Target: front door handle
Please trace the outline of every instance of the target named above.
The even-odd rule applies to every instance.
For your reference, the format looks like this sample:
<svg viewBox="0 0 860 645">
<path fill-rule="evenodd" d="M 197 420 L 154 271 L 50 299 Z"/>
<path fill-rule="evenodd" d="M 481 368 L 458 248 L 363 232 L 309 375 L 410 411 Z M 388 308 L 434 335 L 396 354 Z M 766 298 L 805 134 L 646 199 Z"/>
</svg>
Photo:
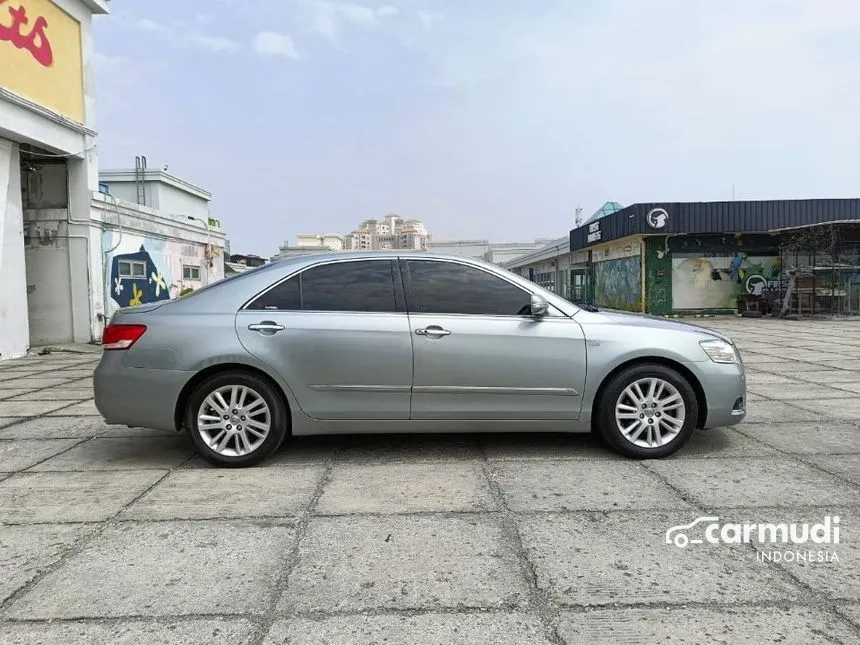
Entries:
<svg viewBox="0 0 860 645">
<path fill-rule="evenodd" d="M 274 333 L 285 329 L 285 326 L 276 323 L 271 321 L 264 321 L 262 322 L 248 325 L 248 329 L 253 331 L 264 332 L 270 332 Z"/>
<path fill-rule="evenodd" d="M 418 335 L 427 336 L 444 336 L 449 335 L 453 332 L 442 328 L 438 326 L 429 326 L 431 327 L 415 329 L 415 333 Z"/>
</svg>

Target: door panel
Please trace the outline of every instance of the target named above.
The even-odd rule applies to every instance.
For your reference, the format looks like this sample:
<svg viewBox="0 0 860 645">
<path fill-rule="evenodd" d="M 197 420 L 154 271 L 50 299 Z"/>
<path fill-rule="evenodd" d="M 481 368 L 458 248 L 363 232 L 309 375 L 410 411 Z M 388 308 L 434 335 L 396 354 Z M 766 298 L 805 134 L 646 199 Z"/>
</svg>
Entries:
<svg viewBox="0 0 860 645">
<path fill-rule="evenodd" d="M 399 272 L 394 262 L 387 259 L 322 261 L 270 287 L 239 312 L 236 319 L 237 334 L 248 351 L 273 366 L 290 386 L 303 412 L 310 417 L 320 419 L 370 419 L 405 420 L 409 417 L 412 370 L 412 339 L 404 304 Z"/>
<path fill-rule="evenodd" d="M 585 380 L 585 346 L 581 327 L 568 318 L 547 318 L 541 319 L 411 314 L 410 321 L 413 331 L 438 326 L 451 334 L 445 335 L 414 335 L 414 370 L 411 415 L 412 419 L 578 419 Z"/>
<path fill-rule="evenodd" d="M 412 344 L 407 315 L 400 313 L 362 313 L 242 311 L 237 316 L 237 333 L 248 351 L 274 367 L 291 387 L 304 413 L 316 419 L 408 419 L 410 407 L 410 389 L 412 376 Z M 274 333 L 251 331 L 247 326 L 269 320 L 285 328 Z"/>
<path fill-rule="evenodd" d="M 551 308 L 549 314 L 538 319 L 531 315 L 531 294 L 508 279 L 485 267 L 476 267 L 460 261 L 407 259 L 401 262 L 407 306 L 413 337 L 414 368 L 411 418 L 419 419 L 578 419 L 585 379 L 585 348 L 582 330 L 573 320 Z"/>
</svg>

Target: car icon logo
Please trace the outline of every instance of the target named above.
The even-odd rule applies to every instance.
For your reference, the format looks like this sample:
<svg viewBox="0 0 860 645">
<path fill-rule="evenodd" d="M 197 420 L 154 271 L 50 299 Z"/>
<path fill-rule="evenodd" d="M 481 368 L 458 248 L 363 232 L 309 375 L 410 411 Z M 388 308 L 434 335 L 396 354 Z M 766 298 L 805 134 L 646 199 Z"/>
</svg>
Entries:
<svg viewBox="0 0 860 645">
<path fill-rule="evenodd" d="M 667 530 L 665 540 L 667 544 L 673 544 L 679 548 L 684 548 L 690 544 L 700 544 L 704 541 L 700 538 L 695 538 L 691 539 L 685 532 L 702 523 L 719 521 L 719 517 L 711 516 L 707 516 L 698 518 L 689 524 L 674 526 Z"/>
</svg>

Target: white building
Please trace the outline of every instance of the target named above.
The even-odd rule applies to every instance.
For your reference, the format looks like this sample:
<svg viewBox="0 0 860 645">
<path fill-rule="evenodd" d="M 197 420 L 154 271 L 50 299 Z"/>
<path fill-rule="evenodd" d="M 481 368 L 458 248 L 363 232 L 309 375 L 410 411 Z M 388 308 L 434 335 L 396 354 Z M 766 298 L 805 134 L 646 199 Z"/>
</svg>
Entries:
<svg viewBox="0 0 860 645">
<path fill-rule="evenodd" d="M 224 263 L 219 256 L 225 242 L 219 223 L 208 216 L 210 194 L 166 173 L 105 173 L 106 189 L 120 196 L 100 194 L 94 105 L 90 66 L 92 15 L 108 13 L 106 0 L 16 0 L 0 4 L 0 209 L 0 359 L 24 355 L 32 345 L 99 342 L 106 321 L 116 308 L 177 295 L 181 291 L 223 277 Z M 129 186 L 143 188 L 143 200 L 125 193 Z"/>
<path fill-rule="evenodd" d="M 101 277 L 104 309 L 95 313 L 102 324 L 117 308 L 171 298 L 224 278 L 226 237 L 218 221 L 209 216 L 210 193 L 163 170 L 130 171 L 121 170 L 100 172 L 100 182 L 105 193 L 93 196 L 93 217 L 102 225 L 101 251 L 104 259 Z M 132 201 L 146 194 L 147 205 Z"/>
<path fill-rule="evenodd" d="M 426 249 L 437 253 L 443 253 L 479 259 L 501 265 L 509 261 L 542 248 L 553 241 L 548 239 L 538 239 L 533 242 L 517 243 L 491 243 L 487 240 L 470 240 L 436 241 L 428 242 Z"/>
<path fill-rule="evenodd" d="M 108 12 L 106 0 L 16 0 L 0 5 L 0 23 L 6 32 L 0 43 L 0 277 L 0 359 L 25 354 L 30 343 L 32 319 L 34 333 L 68 341 L 89 341 L 97 329 L 91 316 L 89 276 L 101 270 L 100 233 L 89 217 L 92 192 L 97 190 L 97 158 L 94 104 L 90 70 L 92 16 Z M 73 289 L 73 284 L 86 285 L 82 290 Z"/>
</svg>

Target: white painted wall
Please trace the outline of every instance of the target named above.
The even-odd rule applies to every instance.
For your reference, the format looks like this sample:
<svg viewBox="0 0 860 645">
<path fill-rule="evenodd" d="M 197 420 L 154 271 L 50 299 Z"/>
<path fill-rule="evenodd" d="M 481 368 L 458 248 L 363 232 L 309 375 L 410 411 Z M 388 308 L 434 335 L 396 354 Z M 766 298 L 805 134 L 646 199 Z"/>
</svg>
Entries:
<svg viewBox="0 0 860 645">
<path fill-rule="evenodd" d="M 94 296 L 94 307 L 100 305 L 101 309 L 93 309 L 92 315 L 101 325 L 95 336 L 100 339 L 103 326 L 119 306 L 112 296 L 111 290 L 117 288 L 110 276 L 114 256 L 138 252 L 141 246 L 145 248 L 165 282 L 170 297 L 176 297 L 184 287 L 196 288 L 224 278 L 224 253 L 227 236 L 219 229 L 205 229 L 200 223 L 188 220 L 185 216 L 167 213 L 100 194 L 94 194 L 91 205 L 93 219 L 103 223 L 105 232 L 101 239 L 100 286 L 97 300 Z M 201 278 L 198 282 L 183 278 L 183 265 L 201 266 Z M 120 281 L 124 293 L 133 288 L 132 281 Z M 206 249 L 213 247 L 216 251 L 207 259 Z"/>
<path fill-rule="evenodd" d="M 210 213 L 208 201 L 164 182 L 157 185 L 157 200 L 153 207 L 162 212 L 171 214 L 196 217 L 204 220 L 208 220 Z"/>
<path fill-rule="evenodd" d="M 17 145 L 7 140 L 0 139 L 0 359 L 15 357 L 26 354 L 28 343 L 27 297 L 23 237 L 23 230 L 20 173 L 20 163 Z"/>
</svg>

